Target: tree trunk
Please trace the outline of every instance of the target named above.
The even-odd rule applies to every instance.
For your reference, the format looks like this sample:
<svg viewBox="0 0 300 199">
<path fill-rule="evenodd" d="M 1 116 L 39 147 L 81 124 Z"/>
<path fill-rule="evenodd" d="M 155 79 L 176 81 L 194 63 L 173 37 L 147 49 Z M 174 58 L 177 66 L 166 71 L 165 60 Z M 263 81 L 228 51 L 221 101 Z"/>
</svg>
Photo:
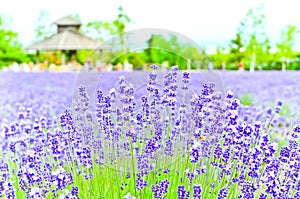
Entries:
<svg viewBox="0 0 300 199">
<path fill-rule="evenodd" d="M 255 67 L 256 57 L 255 53 L 253 52 L 251 56 L 250 70 L 251 73 L 255 71 Z"/>
<path fill-rule="evenodd" d="M 187 70 L 191 70 L 191 59 L 187 59 Z"/>
<path fill-rule="evenodd" d="M 39 65 L 40 63 L 40 55 L 39 57 L 40 53 L 38 49 L 36 52 L 36 64 Z"/>
<path fill-rule="evenodd" d="M 286 69 L 286 64 L 284 60 L 282 63 L 282 71 L 285 71 Z"/>
<path fill-rule="evenodd" d="M 61 64 L 63 67 L 66 63 L 65 62 L 65 51 L 62 51 Z"/>
</svg>

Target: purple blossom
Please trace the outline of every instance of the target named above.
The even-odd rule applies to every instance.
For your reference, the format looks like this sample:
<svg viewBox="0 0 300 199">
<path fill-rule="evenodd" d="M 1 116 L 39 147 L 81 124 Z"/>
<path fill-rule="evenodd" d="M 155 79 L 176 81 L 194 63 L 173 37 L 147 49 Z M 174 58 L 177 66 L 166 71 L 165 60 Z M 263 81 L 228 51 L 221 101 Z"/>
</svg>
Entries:
<svg viewBox="0 0 300 199">
<path fill-rule="evenodd" d="M 180 185 L 178 187 L 178 199 L 185 199 L 186 191 L 185 192 L 185 187 Z"/>
<path fill-rule="evenodd" d="M 201 199 L 202 198 L 201 195 L 202 190 L 201 185 L 194 185 L 193 190 L 193 195 L 194 199 Z"/>
<path fill-rule="evenodd" d="M 220 189 L 218 196 L 218 199 L 223 199 L 227 198 L 228 192 L 229 191 L 225 188 L 221 188 L 223 189 Z"/>
</svg>

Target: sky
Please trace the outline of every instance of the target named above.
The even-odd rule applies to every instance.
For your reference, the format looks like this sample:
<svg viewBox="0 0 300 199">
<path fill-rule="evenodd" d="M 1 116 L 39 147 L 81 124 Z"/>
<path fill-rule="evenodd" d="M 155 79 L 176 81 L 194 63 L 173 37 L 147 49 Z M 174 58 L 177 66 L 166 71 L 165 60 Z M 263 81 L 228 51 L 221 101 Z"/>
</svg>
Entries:
<svg viewBox="0 0 300 199">
<path fill-rule="evenodd" d="M 281 31 L 288 24 L 300 27 L 300 13 L 298 9 L 297 0 L 216 0 L 135 0 L 34 0 L 0 0 L 0 15 L 10 19 L 9 27 L 19 33 L 19 39 L 24 46 L 30 45 L 34 39 L 34 28 L 37 20 L 42 10 L 49 12 L 49 23 L 69 14 L 79 14 L 83 24 L 96 20 L 112 20 L 116 18 L 117 14 L 117 8 L 122 5 L 124 12 L 134 21 L 126 27 L 127 31 L 143 28 L 162 28 L 177 32 L 184 35 L 199 44 L 208 48 L 213 48 L 218 45 L 228 46 L 229 41 L 235 37 L 238 25 L 249 9 L 263 2 L 265 6 L 265 11 L 267 27 L 266 31 L 271 41 L 278 41 Z"/>
</svg>

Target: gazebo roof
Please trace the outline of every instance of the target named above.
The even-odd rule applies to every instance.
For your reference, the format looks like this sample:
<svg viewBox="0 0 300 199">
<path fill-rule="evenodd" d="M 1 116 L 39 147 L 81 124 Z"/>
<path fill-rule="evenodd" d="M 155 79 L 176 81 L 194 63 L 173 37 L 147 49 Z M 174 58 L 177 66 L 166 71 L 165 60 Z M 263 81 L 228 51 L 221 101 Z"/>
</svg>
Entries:
<svg viewBox="0 0 300 199">
<path fill-rule="evenodd" d="M 79 32 L 75 32 L 71 30 L 64 30 L 45 39 L 39 42 L 33 44 L 28 47 L 27 48 L 27 49 L 40 50 L 89 50 L 104 49 L 109 47 L 106 45 L 101 45 L 101 42 L 98 41 L 84 35 Z"/>
<path fill-rule="evenodd" d="M 66 17 L 62 17 L 62 18 L 57 20 L 54 22 L 53 23 L 53 24 L 60 25 L 71 26 L 69 25 L 73 26 L 71 25 L 76 25 L 80 26 L 81 24 L 81 22 L 73 17 L 71 16 L 64 16 Z"/>
</svg>

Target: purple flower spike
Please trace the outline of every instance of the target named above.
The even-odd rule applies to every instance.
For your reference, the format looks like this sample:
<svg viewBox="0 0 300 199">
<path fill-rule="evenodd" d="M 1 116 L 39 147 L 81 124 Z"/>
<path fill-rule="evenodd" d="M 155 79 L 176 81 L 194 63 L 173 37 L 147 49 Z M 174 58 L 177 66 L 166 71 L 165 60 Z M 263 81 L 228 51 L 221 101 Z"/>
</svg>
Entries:
<svg viewBox="0 0 300 199">
<path fill-rule="evenodd" d="M 182 185 L 178 186 L 178 199 L 185 199 L 185 194 L 186 192 L 184 186 L 180 186 Z"/>
<path fill-rule="evenodd" d="M 194 185 L 193 190 L 193 195 L 194 199 L 201 199 L 202 198 L 201 195 L 202 190 L 201 185 Z"/>
<path fill-rule="evenodd" d="M 218 199 L 223 199 L 227 198 L 228 192 L 229 191 L 225 188 L 222 188 L 219 193 L 218 195 Z"/>
</svg>

